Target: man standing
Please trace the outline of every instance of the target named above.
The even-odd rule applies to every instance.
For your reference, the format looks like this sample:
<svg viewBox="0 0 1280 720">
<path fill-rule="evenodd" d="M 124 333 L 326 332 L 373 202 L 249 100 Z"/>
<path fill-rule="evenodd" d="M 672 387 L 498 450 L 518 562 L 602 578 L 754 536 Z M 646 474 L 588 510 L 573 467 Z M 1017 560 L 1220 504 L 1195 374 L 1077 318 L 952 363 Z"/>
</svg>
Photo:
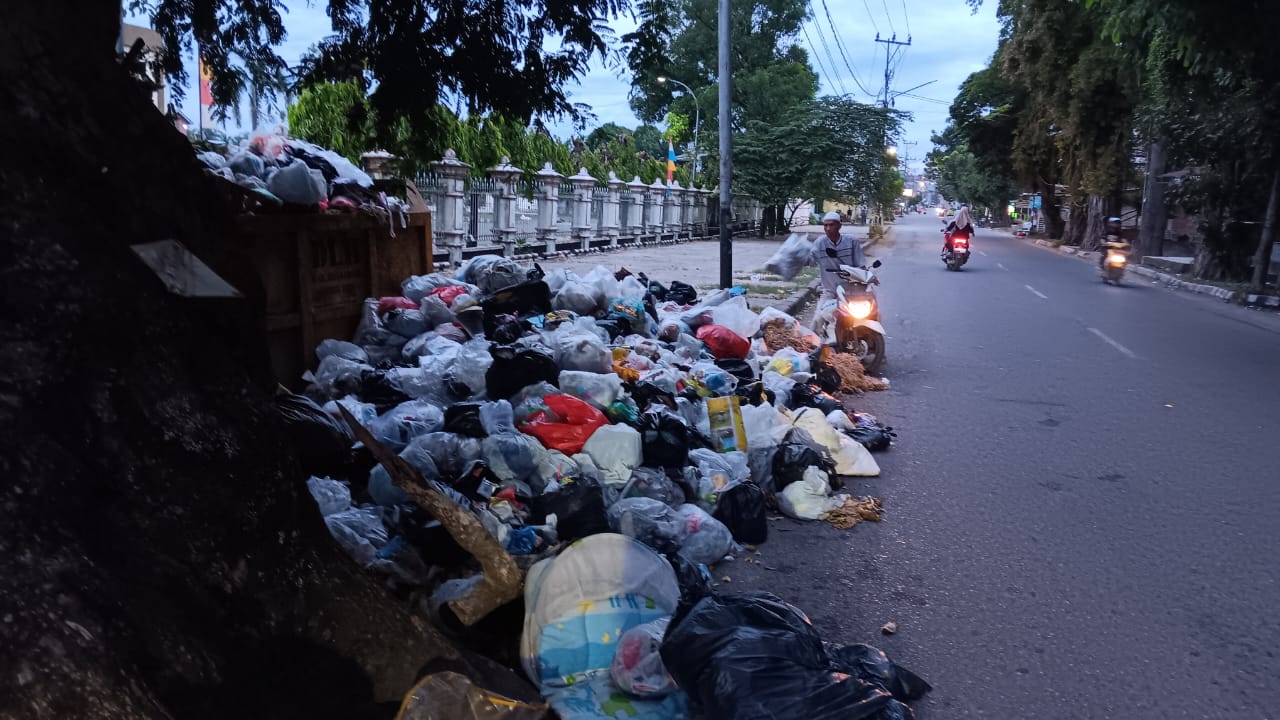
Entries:
<svg viewBox="0 0 1280 720">
<path fill-rule="evenodd" d="M 825 338 L 826 327 L 832 319 L 837 302 L 837 290 L 840 285 L 840 279 L 837 272 L 841 264 L 857 267 L 864 267 L 865 259 L 860 240 L 851 235 L 841 233 L 841 215 L 836 212 L 829 212 L 822 216 L 824 235 L 814 242 L 810 263 L 818 268 L 823 290 L 817 305 L 814 322 L 814 331 L 821 338 Z"/>
</svg>

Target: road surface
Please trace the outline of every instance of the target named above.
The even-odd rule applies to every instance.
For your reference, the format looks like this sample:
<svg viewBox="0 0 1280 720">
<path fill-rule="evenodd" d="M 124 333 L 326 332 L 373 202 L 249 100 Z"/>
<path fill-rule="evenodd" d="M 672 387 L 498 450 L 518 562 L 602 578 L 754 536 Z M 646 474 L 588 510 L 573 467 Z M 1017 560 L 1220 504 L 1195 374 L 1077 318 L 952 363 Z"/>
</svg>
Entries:
<svg viewBox="0 0 1280 720">
<path fill-rule="evenodd" d="M 937 688 L 916 710 L 923 720 L 962 718 L 1280 718 L 1280 317 L 1163 289 L 1133 274 L 1123 288 L 1101 284 L 1095 266 L 990 230 L 974 238 L 975 258 L 959 273 L 947 272 L 939 259 L 941 225 L 933 215 L 900 220 L 889 241 L 871 253 L 883 260 L 881 295 L 892 388 L 853 400 L 901 432 L 896 447 L 879 456 L 883 476 L 851 485 L 852 492 L 884 497 L 885 521 L 841 532 L 821 523 L 772 522 L 770 541 L 759 548 L 766 567 L 726 562 L 716 574 L 733 578 L 723 589 L 768 588 L 802 607 L 831 641 L 876 643 Z M 881 637 L 878 627 L 896 621 L 899 633 Z"/>
</svg>

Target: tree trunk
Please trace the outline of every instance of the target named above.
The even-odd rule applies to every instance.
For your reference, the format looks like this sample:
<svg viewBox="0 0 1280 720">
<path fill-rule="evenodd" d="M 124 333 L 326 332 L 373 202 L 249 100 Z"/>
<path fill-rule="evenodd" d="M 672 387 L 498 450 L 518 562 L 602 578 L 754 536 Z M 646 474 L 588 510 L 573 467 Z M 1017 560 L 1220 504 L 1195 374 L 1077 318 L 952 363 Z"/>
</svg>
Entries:
<svg viewBox="0 0 1280 720">
<path fill-rule="evenodd" d="M 1278 167 L 1274 175 L 1268 199 L 1261 235 L 1257 249 L 1254 255 L 1251 288 L 1254 292 L 1260 292 L 1265 289 L 1271 258 L 1275 235 L 1275 227 L 1277 215 L 1277 206 L 1280 202 L 1280 167 Z"/>
<path fill-rule="evenodd" d="M 1100 195 L 1089 195 L 1088 202 L 1086 220 L 1080 244 L 1082 250 L 1095 250 L 1101 247 L 1105 232 L 1107 212 L 1106 205 L 1106 199 Z"/>
<path fill-rule="evenodd" d="M 1060 206 L 1057 201 L 1055 186 L 1051 183 L 1043 183 L 1045 190 L 1041 193 L 1042 201 L 1041 213 L 1045 220 L 1045 231 L 1047 236 L 1052 239 L 1064 238 L 1064 225 L 1061 215 Z"/>
<path fill-rule="evenodd" d="M 1164 143 L 1158 140 L 1149 146 L 1145 175 L 1138 242 L 1134 252 L 1139 261 L 1145 256 L 1160 256 L 1163 252 L 1163 243 L 1168 219 L 1163 184 L 1159 179 L 1166 169 L 1166 157 Z"/>
<path fill-rule="evenodd" d="M 45 718 L 367 717 L 394 707 L 426 660 L 454 652 L 446 641 L 341 552 L 321 520 L 275 410 L 256 275 L 224 250 L 231 219 L 186 142 L 124 72 L 114 56 L 120 4 L 44 0 L 10 4 L 0 34 L 0 134 L 13 139 L 0 166 L 3 288 L 0 298 L 0 621 L 0 668 L 5 668 L 0 715 Z M 248 296 L 248 301 L 179 300 L 132 254 L 130 244 L 177 239 Z"/>
<path fill-rule="evenodd" d="M 1088 217 L 1088 207 L 1087 202 L 1073 196 L 1071 200 L 1068 217 L 1063 230 L 1062 237 L 1063 244 L 1071 246 L 1081 246 L 1086 236 Z"/>
</svg>

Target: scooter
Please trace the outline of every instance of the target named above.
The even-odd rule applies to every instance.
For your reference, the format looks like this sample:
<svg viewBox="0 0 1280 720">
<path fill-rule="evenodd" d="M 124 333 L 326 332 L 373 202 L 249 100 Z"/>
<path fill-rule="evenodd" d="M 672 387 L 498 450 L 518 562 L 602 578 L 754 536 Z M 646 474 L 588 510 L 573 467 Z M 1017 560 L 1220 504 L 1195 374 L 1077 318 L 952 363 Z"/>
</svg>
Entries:
<svg viewBox="0 0 1280 720">
<path fill-rule="evenodd" d="M 885 359 L 885 332 L 880 320 L 880 310 L 874 287 L 880 283 L 874 271 L 882 265 L 881 260 L 875 260 L 870 268 L 841 265 L 837 273 L 843 284 L 837 288 L 838 302 L 833 316 L 834 336 L 834 347 L 837 352 L 844 352 L 856 355 L 869 375 L 878 372 Z"/>
<path fill-rule="evenodd" d="M 969 241 L 969 236 L 962 234 L 949 234 L 950 249 L 943 251 L 942 258 L 948 270 L 957 271 L 967 262 L 970 256 Z M 943 232 L 947 232 L 944 227 Z"/>
<path fill-rule="evenodd" d="M 1109 238 L 1104 244 L 1104 257 L 1101 270 L 1101 274 L 1103 282 L 1120 285 L 1125 272 L 1130 245 L 1122 240 Z"/>
</svg>

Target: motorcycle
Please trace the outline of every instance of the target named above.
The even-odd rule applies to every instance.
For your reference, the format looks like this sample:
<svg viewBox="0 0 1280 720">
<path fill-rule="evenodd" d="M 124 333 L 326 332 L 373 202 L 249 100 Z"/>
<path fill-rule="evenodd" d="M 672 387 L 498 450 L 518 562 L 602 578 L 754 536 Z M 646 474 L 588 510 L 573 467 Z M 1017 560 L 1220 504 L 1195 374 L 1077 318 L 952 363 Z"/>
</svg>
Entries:
<svg viewBox="0 0 1280 720">
<path fill-rule="evenodd" d="M 964 234 L 949 234 L 945 236 L 950 240 L 950 248 L 943 251 L 942 258 L 948 270 L 957 271 L 967 262 L 970 256 L 969 236 Z M 942 232 L 946 232 L 945 227 Z"/>
<path fill-rule="evenodd" d="M 1103 282 L 1117 285 L 1121 284 L 1127 263 L 1128 252 L 1131 246 L 1122 240 L 1109 238 L 1104 244 L 1103 252 L 1104 254 L 1101 272 Z"/>
<path fill-rule="evenodd" d="M 880 310 L 874 287 L 879 281 L 874 270 L 882 266 L 882 262 L 876 259 L 869 268 L 841 264 L 839 270 L 834 270 L 843 284 L 837 288 L 838 302 L 834 312 L 834 347 L 837 352 L 846 352 L 856 356 L 868 374 L 877 373 L 885 359 L 885 332 L 880 320 Z"/>
</svg>

